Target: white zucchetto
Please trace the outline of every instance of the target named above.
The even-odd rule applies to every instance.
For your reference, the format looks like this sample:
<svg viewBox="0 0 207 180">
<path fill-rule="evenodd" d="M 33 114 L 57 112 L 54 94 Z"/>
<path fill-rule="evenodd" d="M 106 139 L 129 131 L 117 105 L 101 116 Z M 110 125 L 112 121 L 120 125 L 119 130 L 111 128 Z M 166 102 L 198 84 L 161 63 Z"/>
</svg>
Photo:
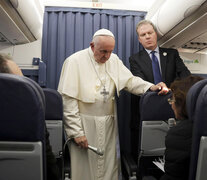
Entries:
<svg viewBox="0 0 207 180">
<path fill-rule="evenodd" d="M 93 36 L 93 38 L 96 36 L 102 36 L 100 35 L 106 36 L 110 36 L 114 38 L 115 38 L 112 32 L 106 29 L 99 29 L 101 30 L 96 31 Z"/>
</svg>

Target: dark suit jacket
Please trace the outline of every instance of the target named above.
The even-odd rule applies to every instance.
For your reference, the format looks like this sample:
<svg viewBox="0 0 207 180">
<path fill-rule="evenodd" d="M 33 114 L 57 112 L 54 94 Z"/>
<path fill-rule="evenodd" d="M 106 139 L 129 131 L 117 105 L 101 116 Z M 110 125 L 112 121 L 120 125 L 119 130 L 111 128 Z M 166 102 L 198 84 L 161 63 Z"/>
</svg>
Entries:
<svg viewBox="0 0 207 180">
<path fill-rule="evenodd" d="M 162 75 L 162 81 L 165 82 L 168 87 L 170 87 L 170 84 L 177 78 L 182 78 L 187 76 L 191 74 L 183 62 L 183 61 L 180 57 L 177 50 L 168 48 L 159 48 L 160 54 L 160 59 Z M 154 79 L 153 74 L 151 59 L 146 50 L 143 50 L 133 55 L 129 58 L 131 73 L 132 71 L 133 75 L 138 76 L 147 81 L 154 83 Z"/>
</svg>

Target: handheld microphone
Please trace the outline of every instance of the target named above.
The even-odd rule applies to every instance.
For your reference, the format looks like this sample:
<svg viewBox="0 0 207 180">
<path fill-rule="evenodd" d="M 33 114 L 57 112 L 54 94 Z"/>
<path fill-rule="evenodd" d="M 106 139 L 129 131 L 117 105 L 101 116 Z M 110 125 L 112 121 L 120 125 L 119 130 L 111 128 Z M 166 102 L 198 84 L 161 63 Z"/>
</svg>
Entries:
<svg viewBox="0 0 207 180">
<path fill-rule="evenodd" d="M 173 118 L 169 118 L 168 121 L 169 128 L 170 128 L 176 125 L 176 120 Z"/>
<path fill-rule="evenodd" d="M 88 149 L 92 150 L 92 151 L 101 156 L 103 156 L 104 152 L 102 149 L 90 146 L 91 145 L 88 145 Z"/>
</svg>

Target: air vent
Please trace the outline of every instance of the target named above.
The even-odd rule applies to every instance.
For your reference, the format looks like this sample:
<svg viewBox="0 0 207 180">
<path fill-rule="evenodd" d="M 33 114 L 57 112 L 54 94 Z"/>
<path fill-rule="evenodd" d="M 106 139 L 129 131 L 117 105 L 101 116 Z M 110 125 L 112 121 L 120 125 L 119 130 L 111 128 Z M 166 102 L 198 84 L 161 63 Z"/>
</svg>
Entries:
<svg viewBox="0 0 207 180">
<path fill-rule="evenodd" d="M 207 48 L 207 43 L 199 42 L 190 42 L 182 46 L 182 48 L 190 49 L 201 50 Z"/>
<path fill-rule="evenodd" d="M 0 43 L 10 43 L 8 39 L 0 32 Z"/>
<path fill-rule="evenodd" d="M 193 49 L 199 51 L 203 50 L 203 49 L 207 48 L 207 32 L 206 32 L 202 34 L 190 41 L 182 46 L 182 48 L 189 49 Z"/>
</svg>

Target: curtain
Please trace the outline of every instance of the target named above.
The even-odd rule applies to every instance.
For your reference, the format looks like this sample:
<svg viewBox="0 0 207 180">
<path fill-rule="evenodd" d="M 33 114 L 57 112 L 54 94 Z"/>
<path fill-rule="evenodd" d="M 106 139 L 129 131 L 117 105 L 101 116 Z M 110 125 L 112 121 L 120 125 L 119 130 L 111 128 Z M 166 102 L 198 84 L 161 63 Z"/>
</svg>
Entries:
<svg viewBox="0 0 207 180">
<path fill-rule="evenodd" d="M 43 25 L 42 52 L 42 59 L 45 63 L 47 68 L 46 71 L 47 78 L 46 83 L 46 87 L 50 88 L 57 89 L 62 66 L 65 59 L 73 53 L 88 47 L 92 39 L 93 34 L 99 29 L 104 28 L 109 29 L 115 36 L 116 42 L 114 51 L 129 69 L 129 56 L 139 51 L 140 46 L 136 34 L 136 24 L 143 19 L 146 13 L 145 12 L 114 10 L 91 9 L 81 8 L 55 7 L 46 7 L 45 9 Z M 120 139 L 126 143 L 121 142 L 122 148 L 127 150 L 130 145 L 129 136 L 130 132 L 127 128 L 130 120 L 130 95 L 124 91 L 118 101 L 119 131 L 125 132 L 120 134 Z"/>
</svg>

